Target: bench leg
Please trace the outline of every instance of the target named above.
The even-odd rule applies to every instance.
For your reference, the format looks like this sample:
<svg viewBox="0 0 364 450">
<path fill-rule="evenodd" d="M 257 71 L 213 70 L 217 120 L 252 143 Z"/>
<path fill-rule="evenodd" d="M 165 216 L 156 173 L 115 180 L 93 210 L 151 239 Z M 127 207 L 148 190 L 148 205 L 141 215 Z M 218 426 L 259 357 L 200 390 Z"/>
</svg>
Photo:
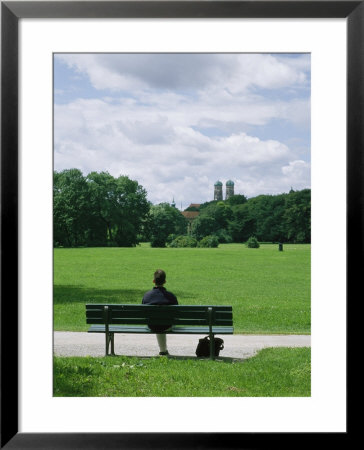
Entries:
<svg viewBox="0 0 364 450">
<path fill-rule="evenodd" d="M 109 351 L 110 345 L 111 343 L 111 355 L 115 355 L 114 350 L 114 333 L 110 333 L 106 332 L 105 335 L 105 356 L 109 356 L 110 355 Z"/>
<path fill-rule="evenodd" d="M 115 356 L 114 349 L 114 333 L 105 333 L 106 338 L 105 347 L 105 356 L 110 356 L 108 355 Z M 111 353 L 109 353 L 109 349 L 111 345 Z"/>
<path fill-rule="evenodd" d="M 112 333 L 110 334 L 111 342 L 111 355 L 114 356 L 115 356 L 114 349 L 114 333 Z"/>
<path fill-rule="evenodd" d="M 212 326 L 213 314 L 212 307 L 208 307 L 207 311 L 207 315 L 209 324 L 209 328 L 210 348 L 210 359 L 213 360 L 215 359 L 215 348 L 214 335 L 212 331 Z"/>
<path fill-rule="evenodd" d="M 108 356 L 109 352 L 109 333 L 107 332 L 105 332 L 105 356 Z"/>
</svg>

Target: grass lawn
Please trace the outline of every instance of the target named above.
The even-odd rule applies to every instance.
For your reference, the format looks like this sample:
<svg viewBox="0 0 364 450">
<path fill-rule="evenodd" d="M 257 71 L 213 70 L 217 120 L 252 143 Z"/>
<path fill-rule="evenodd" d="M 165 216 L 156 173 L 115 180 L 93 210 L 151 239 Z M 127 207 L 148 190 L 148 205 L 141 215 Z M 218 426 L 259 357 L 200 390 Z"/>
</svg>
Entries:
<svg viewBox="0 0 364 450">
<path fill-rule="evenodd" d="M 310 396 L 311 385 L 310 348 L 268 348 L 260 351 L 256 356 L 243 361 L 239 360 L 213 361 L 193 358 L 184 360 L 163 357 L 145 358 L 127 357 L 123 356 L 104 358 L 80 357 L 54 357 L 54 396 L 101 397 L 207 397 L 305 397 Z"/>
<path fill-rule="evenodd" d="M 54 330 L 86 331 L 88 327 L 85 322 L 85 304 L 94 302 L 107 303 L 140 303 L 144 292 L 152 288 L 152 281 L 154 270 L 162 267 L 167 273 L 166 287 L 176 294 L 180 304 L 200 304 L 233 305 L 234 329 L 235 333 L 286 334 L 310 334 L 310 245 L 294 245 L 284 244 L 283 252 L 279 252 L 277 244 L 262 244 L 259 249 L 250 249 L 241 244 L 222 244 L 217 249 L 191 248 L 167 248 L 163 249 L 151 248 L 147 243 L 134 248 L 100 248 L 54 249 Z M 179 361 L 167 361 L 171 366 Z M 235 365 L 223 365 L 232 369 Z M 152 364 L 163 364 L 159 360 Z"/>
</svg>

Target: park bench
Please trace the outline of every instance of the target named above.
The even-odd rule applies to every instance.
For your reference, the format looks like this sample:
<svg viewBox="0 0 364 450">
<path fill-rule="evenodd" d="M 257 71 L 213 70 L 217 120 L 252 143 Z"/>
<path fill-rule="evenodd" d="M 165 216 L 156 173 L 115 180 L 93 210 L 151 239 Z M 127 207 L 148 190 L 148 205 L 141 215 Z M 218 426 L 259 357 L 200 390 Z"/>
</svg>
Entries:
<svg viewBox="0 0 364 450">
<path fill-rule="evenodd" d="M 157 334 L 149 329 L 148 325 L 172 325 L 171 329 L 165 332 L 167 334 L 208 334 L 210 337 L 210 358 L 214 360 L 215 356 L 214 341 L 213 337 L 217 334 L 233 334 L 232 306 L 162 305 L 152 305 L 110 304 L 86 304 L 86 323 L 91 325 L 88 332 L 93 333 L 105 333 L 105 354 L 109 356 L 109 349 L 111 345 L 111 355 L 114 355 L 114 333 L 120 333 Z"/>
</svg>

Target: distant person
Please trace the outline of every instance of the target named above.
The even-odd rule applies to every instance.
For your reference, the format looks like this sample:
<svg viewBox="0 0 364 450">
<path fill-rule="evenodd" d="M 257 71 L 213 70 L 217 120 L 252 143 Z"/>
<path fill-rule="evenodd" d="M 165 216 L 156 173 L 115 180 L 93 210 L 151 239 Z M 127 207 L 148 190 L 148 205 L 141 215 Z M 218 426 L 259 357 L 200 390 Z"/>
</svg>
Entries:
<svg viewBox="0 0 364 450">
<path fill-rule="evenodd" d="M 178 305 L 177 297 L 172 293 L 168 291 L 163 287 L 166 281 L 166 274 L 163 270 L 159 269 L 155 271 L 154 276 L 153 283 L 156 285 L 153 289 L 145 293 L 142 300 L 142 304 L 151 305 Z M 171 328 L 171 325 L 150 325 L 149 328 L 153 331 L 157 333 L 156 335 L 160 351 L 158 355 L 169 355 L 167 348 L 167 343 L 166 334 L 162 331 L 166 331 Z"/>
</svg>

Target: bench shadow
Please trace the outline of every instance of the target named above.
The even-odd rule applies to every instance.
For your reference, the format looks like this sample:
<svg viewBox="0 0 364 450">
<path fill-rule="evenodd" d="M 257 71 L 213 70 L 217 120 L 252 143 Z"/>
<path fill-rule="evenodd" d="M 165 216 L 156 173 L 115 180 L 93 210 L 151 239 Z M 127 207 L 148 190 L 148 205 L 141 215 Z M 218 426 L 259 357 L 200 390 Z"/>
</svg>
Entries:
<svg viewBox="0 0 364 450">
<path fill-rule="evenodd" d="M 83 286 L 73 285 L 53 285 L 53 301 L 55 305 L 77 303 L 112 303 L 137 304 L 141 303 L 145 291 L 138 289 L 101 289 L 87 288 Z"/>
<path fill-rule="evenodd" d="M 229 364 L 245 362 L 246 358 L 221 357 L 220 357 L 215 358 L 216 363 L 217 362 L 229 363 Z M 170 355 L 169 354 L 168 359 L 179 360 L 209 360 L 209 358 L 204 358 L 193 356 L 174 355 Z M 157 358 L 160 356 L 143 356 L 138 358 L 142 359 L 150 359 Z M 115 355 L 118 356 L 122 356 L 120 355 Z"/>
<path fill-rule="evenodd" d="M 114 303 L 137 304 L 141 303 L 143 296 L 151 287 L 147 286 L 145 290 L 137 289 L 100 289 L 90 288 L 80 285 L 61 285 L 53 284 L 53 298 L 54 304 L 85 303 Z M 180 303 L 183 304 L 193 303 L 193 295 L 186 292 L 178 293 L 178 298 Z"/>
</svg>

